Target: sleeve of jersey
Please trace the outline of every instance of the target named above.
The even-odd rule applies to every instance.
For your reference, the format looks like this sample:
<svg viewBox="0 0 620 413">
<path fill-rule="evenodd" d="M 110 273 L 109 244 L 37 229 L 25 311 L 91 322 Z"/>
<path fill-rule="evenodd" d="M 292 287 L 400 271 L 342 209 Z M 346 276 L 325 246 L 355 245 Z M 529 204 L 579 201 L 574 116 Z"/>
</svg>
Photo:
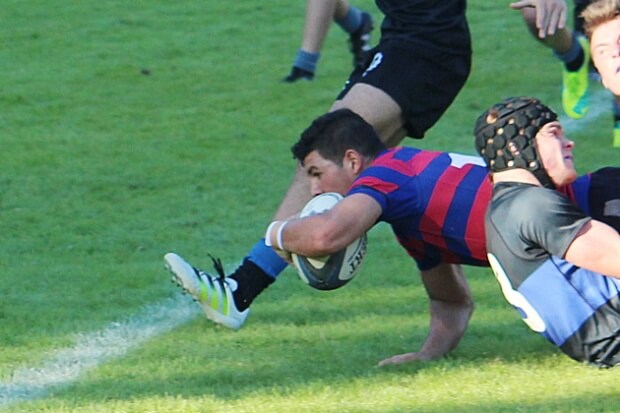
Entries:
<svg viewBox="0 0 620 413">
<path fill-rule="evenodd" d="M 360 193 L 367 195 L 373 198 L 377 202 L 379 203 L 384 212 L 387 208 L 387 197 L 386 193 L 378 189 L 371 184 L 370 186 L 367 181 L 361 183 L 357 183 L 352 186 L 347 194 L 350 195 Z"/>
<path fill-rule="evenodd" d="M 520 200 L 526 204 L 519 210 L 529 211 L 528 216 L 521 220 L 521 231 L 524 237 L 543 248 L 549 253 L 558 257 L 564 257 L 566 251 L 581 229 L 591 218 L 585 215 L 581 210 L 562 195 L 554 191 L 537 188 L 537 190 L 529 191 L 530 195 Z"/>
<path fill-rule="evenodd" d="M 393 199 L 396 194 L 400 194 L 403 182 L 407 179 L 399 173 L 390 168 L 374 166 L 367 169 L 355 181 L 349 190 L 348 194 L 350 195 L 358 193 L 362 193 L 374 199 L 381 207 L 383 212 L 379 220 L 389 220 L 391 218 L 390 208 L 395 200 Z"/>
</svg>

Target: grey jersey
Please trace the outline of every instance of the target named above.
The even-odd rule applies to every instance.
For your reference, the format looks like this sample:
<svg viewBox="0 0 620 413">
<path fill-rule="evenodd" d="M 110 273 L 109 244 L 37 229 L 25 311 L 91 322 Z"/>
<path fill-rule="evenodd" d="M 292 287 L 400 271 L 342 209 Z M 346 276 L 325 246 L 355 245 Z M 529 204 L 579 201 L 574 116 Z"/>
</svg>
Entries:
<svg viewBox="0 0 620 413">
<path fill-rule="evenodd" d="M 578 267 L 562 258 L 579 232 L 591 219 L 559 193 L 542 187 L 518 183 L 499 183 L 493 189 L 493 195 L 485 220 L 488 258 L 506 300 L 518 310 L 524 322 L 533 330 L 541 334 L 573 359 L 607 367 L 620 365 L 620 282 L 616 279 Z"/>
<path fill-rule="evenodd" d="M 516 288 L 531 274 L 551 256 L 562 258 L 579 231 L 591 219 L 558 192 L 529 184 L 519 183 L 499 183 L 494 186 L 491 203 L 485 218 L 485 226 L 488 252 L 493 254 L 501 264 L 511 281 L 512 285 Z"/>
</svg>

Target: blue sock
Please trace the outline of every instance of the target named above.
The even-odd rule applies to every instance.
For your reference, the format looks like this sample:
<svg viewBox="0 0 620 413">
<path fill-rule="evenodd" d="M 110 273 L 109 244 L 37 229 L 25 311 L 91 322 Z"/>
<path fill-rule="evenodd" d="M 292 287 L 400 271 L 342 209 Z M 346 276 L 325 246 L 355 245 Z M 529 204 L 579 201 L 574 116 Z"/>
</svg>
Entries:
<svg viewBox="0 0 620 413">
<path fill-rule="evenodd" d="M 563 53 L 560 53 L 556 51 L 553 52 L 556 57 L 562 61 L 566 65 L 568 70 L 572 70 L 574 71 L 579 69 L 583 63 L 584 54 L 581 45 L 577 40 L 576 36 L 573 32 L 571 46 L 569 50 Z"/>
<path fill-rule="evenodd" d="M 266 246 L 263 238 L 254 245 L 247 257 L 255 264 L 263 270 L 266 274 L 275 279 L 287 267 L 288 263 L 275 253 L 271 247 Z"/>
<path fill-rule="evenodd" d="M 313 53 L 307 52 L 301 49 L 300 48 L 297 52 L 295 59 L 293 63 L 293 66 L 304 70 L 308 72 L 314 73 L 321 53 Z"/>
<path fill-rule="evenodd" d="M 350 6 L 348 11 L 346 15 L 341 19 L 335 19 L 335 22 L 346 32 L 350 34 L 353 33 L 359 29 L 362 23 L 362 11 L 354 6 Z"/>
</svg>

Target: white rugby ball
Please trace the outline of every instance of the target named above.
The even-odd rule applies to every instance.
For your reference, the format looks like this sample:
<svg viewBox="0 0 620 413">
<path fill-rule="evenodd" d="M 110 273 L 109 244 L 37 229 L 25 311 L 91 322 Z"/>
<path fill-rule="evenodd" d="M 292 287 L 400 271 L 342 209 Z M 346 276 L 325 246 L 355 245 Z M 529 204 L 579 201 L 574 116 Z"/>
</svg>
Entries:
<svg viewBox="0 0 620 413">
<path fill-rule="evenodd" d="M 353 242 L 346 248 L 327 256 L 310 258 L 292 254 L 292 259 L 300 278 L 313 288 L 321 290 L 332 290 L 341 287 L 355 277 L 359 270 L 367 249 L 367 238 L 365 234 Z M 315 197 L 306 204 L 299 216 L 305 217 L 323 213 L 332 208 L 344 197 L 337 193 L 324 193 Z"/>
</svg>

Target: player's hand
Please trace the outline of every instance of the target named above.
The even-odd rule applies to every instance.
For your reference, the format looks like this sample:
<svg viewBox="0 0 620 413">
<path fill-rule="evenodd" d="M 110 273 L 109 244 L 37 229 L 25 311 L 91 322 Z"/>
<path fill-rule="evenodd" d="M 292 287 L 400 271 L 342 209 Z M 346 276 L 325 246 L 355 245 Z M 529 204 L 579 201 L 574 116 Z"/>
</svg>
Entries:
<svg viewBox="0 0 620 413">
<path fill-rule="evenodd" d="M 268 227 L 265 234 L 265 245 L 272 248 L 276 254 L 286 261 L 289 265 L 292 263 L 291 253 L 287 251 L 282 248 L 282 231 L 286 225 L 288 221 L 273 221 Z"/>
<path fill-rule="evenodd" d="M 542 39 L 549 35 L 554 35 L 557 30 L 565 27 L 567 16 L 567 6 L 565 0 L 520 0 L 510 4 L 511 9 L 520 10 L 524 8 L 531 7 L 536 8 L 536 26 L 538 30 L 538 37 Z"/>
<path fill-rule="evenodd" d="M 436 358 L 422 352 L 411 352 L 393 356 L 383 360 L 378 363 L 377 367 L 382 367 L 388 365 L 397 365 L 417 361 L 427 361 Z"/>
<path fill-rule="evenodd" d="M 274 251 L 279 256 L 286 261 L 289 265 L 292 264 L 292 257 L 290 252 L 283 250 L 281 250 L 275 247 L 272 247 Z"/>
</svg>

